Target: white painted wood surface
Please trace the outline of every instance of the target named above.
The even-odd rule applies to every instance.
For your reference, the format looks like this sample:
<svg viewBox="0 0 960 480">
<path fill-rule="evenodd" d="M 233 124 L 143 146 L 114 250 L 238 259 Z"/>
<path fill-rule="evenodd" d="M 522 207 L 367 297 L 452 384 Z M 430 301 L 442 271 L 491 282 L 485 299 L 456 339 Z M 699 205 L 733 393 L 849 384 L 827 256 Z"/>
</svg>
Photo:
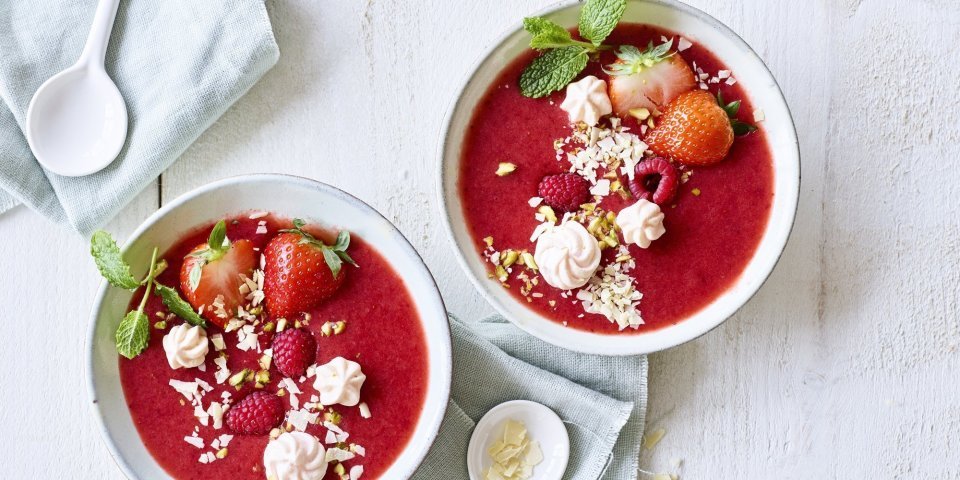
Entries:
<svg viewBox="0 0 960 480">
<path fill-rule="evenodd" d="M 803 186 L 797 226 L 782 261 L 762 291 L 733 319 L 701 339 L 651 357 L 648 428 L 667 430 L 661 443 L 641 456 L 643 469 L 670 472 L 672 459 L 682 459 L 682 479 L 768 478 L 960 478 L 960 323 L 960 168 L 960 109 L 958 105 L 960 53 L 960 5 L 954 0 L 776 0 L 690 0 L 693 4 L 728 24 L 759 52 L 780 82 L 796 119 L 803 155 Z M 394 221 L 426 257 L 452 311 L 474 317 L 490 311 L 458 268 L 437 218 L 434 157 L 441 118 L 467 68 L 488 43 L 524 13 L 539 10 L 552 0 L 398 1 L 376 0 L 271 0 L 268 4 L 282 56 L 278 65 L 213 127 L 155 184 L 138 196 L 108 228 L 123 238 L 159 204 L 208 181 L 235 174 L 266 171 L 299 174 L 335 184 L 363 198 Z M 0 478 L 121 478 L 95 429 L 87 404 L 84 358 L 88 313 L 99 279 L 86 253 L 87 242 L 20 208 L 0 217 L 0 267 L 9 275 L 0 294 L 0 320 L 6 339 L 0 351 L 0 450 L 8 452 Z"/>
</svg>

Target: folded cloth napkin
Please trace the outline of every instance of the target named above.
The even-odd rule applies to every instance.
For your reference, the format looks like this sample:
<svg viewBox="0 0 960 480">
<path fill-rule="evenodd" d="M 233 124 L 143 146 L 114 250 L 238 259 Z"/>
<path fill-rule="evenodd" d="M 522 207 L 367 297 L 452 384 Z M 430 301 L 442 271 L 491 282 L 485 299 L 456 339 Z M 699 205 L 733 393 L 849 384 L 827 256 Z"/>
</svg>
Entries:
<svg viewBox="0 0 960 480">
<path fill-rule="evenodd" d="M 539 340 L 521 331 L 499 316 L 492 316 L 471 326 L 451 317 L 454 368 L 451 400 L 437 440 L 414 477 L 415 480 L 468 480 L 466 456 L 470 436 L 477 421 L 491 408 L 503 402 L 518 399 L 532 400 L 548 406 L 564 420 L 570 439 L 570 457 L 564 480 L 632 480 L 637 478 L 639 448 L 644 425 L 647 394 L 647 360 L 645 356 L 611 357 L 574 353 Z"/>
<path fill-rule="evenodd" d="M 51 220 L 86 234 L 105 223 L 185 151 L 190 144 L 277 62 L 279 54 L 263 0 L 205 0 L 121 1 L 106 58 L 106 67 L 125 100 L 129 115 L 128 138 L 117 160 L 98 174 L 78 178 L 62 177 L 43 170 L 33 157 L 23 133 L 28 104 L 37 88 L 51 76 L 74 63 L 80 55 L 95 12 L 96 0 L 0 1 L 0 206 L 1 213 L 22 202 Z"/>
</svg>

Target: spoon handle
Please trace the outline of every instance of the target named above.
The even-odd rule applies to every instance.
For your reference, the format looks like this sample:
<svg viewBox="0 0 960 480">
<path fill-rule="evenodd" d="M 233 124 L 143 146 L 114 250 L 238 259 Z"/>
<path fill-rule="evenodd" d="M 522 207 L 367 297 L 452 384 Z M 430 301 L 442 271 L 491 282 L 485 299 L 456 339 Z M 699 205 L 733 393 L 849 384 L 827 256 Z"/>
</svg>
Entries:
<svg viewBox="0 0 960 480">
<path fill-rule="evenodd" d="M 87 40 L 78 63 L 86 63 L 97 62 L 96 64 L 102 67 L 104 63 L 107 46 L 109 41 L 120 0 L 100 0 L 98 4 Z"/>
</svg>

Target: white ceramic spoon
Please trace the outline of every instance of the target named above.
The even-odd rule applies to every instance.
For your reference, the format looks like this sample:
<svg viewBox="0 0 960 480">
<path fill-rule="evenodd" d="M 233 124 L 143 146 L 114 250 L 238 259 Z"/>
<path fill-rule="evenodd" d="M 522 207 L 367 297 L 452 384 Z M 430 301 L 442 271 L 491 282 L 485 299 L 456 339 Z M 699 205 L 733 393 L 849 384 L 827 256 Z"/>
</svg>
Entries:
<svg viewBox="0 0 960 480">
<path fill-rule="evenodd" d="M 42 84 L 33 97 L 28 108 L 25 131 L 28 142 L 37 160 L 46 169 L 62 176 L 81 176 L 94 173 L 106 167 L 116 158 L 125 142 L 128 120 L 125 103 L 119 91 L 104 69 L 105 53 L 120 0 L 100 0 L 87 41 L 78 61 L 72 66 L 55 75 Z"/>
<path fill-rule="evenodd" d="M 508 418 L 524 423 L 530 437 L 539 442 L 544 458 L 540 464 L 534 467 L 532 480 L 560 480 L 566 470 L 570 449 L 568 433 L 561 418 L 549 408 L 539 403 L 525 400 L 512 400 L 494 407 L 484 415 L 475 427 L 468 444 L 467 463 L 470 480 L 483 480 L 483 473 L 492 463 L 487 452 L 488 447 L 503 433 L 503 425 Z"/>
</svg>

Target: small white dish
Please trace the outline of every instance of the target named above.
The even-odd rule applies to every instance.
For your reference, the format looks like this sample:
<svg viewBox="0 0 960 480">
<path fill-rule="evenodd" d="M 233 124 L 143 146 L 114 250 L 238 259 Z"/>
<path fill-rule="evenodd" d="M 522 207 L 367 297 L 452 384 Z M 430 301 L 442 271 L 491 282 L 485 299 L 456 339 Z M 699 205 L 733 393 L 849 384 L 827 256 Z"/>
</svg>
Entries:
<svg viewBox="0 0 960 480">
<path fill-rule="evenodd" d="M 534 468 L 531 480 L 559 480 L 563 477 L 569 458 L 570 447 L 568 433 L 560 417 L 548 407 L 536 402 L 525 400 L 513 400 L 498 405 L 487 412 L 476 425 L 470 439 L 467 456 L 467 463 L 470 480 L 483 480 L 483 473 L 492 463 L 487 451 L 491 444 L 502 435 L 504 422 L 509 419 L 523 422 L 528 432 L 528 437 L 539 442 L 544 457 L 542 462 Z"/>
<path fill-rule="evenodd" d="M 764 128 L 774 163 L 774 199 L 769 220 L 756 252 L 736 282 L 724 293 L 704 308 L 674 325 L 643 333 L 597 334 L 566 327 L 541 315 L 511 295 L 495 281 L 489 279 L 486 265 L 474 247 L 475 243 L 466 225 L 458 187 L 462 144 L 474 111 L 492 82 L 505 66 L 528 48 L 530 36 L 523 29 L 519 14 L 517 25 L 491 46 L 469 74 L 443 125 L 438 154 L 440 203 L 443 207 L 442 217 L 462 267 L 476 287 L 497 310 L 521 329 L 549 343 L 579 352 L 603 355 L 629 355 L 650 353 L 673 347 L 701 336 L 729 318 L 757 292 L 777 264 L 792 229 L 799 199 L 800 159 L 797 135 L 789 109 L 774 78 L 758 55 L 734 32 L 708 14 L 675 0 L 629 0 L 622 21 L 656 25 L 704 45 L 733 71 L 754 105 L 765 112 Z M 576 26 L 582 2 L 567 0 L 529 16 L 543 16 L 565 27 Z"/>
<path fill-rule="evenodd" d="M 418 254 L 396 227 L 375 210 L 360 200 L 334 187 L 309 179 L 285 175 L 262 174 L 232 177 L 205 185 L 180 196 L 149 217 L 129 238 L 122 249 L 124 257 L 133 265 L 142 267 L 133 274 L 142 276 L 154 246 L 164 252 L 197 226 L 208 225 L 228 215 L 257 210 L 269 211 L 282 215 L 302 217 L 310 223 L 347 229 L 376 249 L 402 277 L 420 316 L 426 338 L 429 370 L 425 403 L 410 440 L 381 478 L 406 479 L 412 476 L 436 438 L 449 399 L 452 369 L 452 349 L 448 320 L 443 302 L 433 278 Z M 154 459 L 141 441 L 128 409 L 119 376 L 119 364 L 114 337 L 117 326 L 127 310 L 133 293 L 102 283 L 92 308 L 88 344 L 88 386 L 94 414 L 110 452 L 127 478 L 167 479 L 171 478 Z"/>
<path fill-rule="evenodd" d="M 25 134 L 29 145 L 39 164 L 49 171 L 64 176 L 83 176 L 102 170 L 116 158 L 125 143 L 128 125 L 128 114 L 122 95 L 105 70 L 105 53 L 120 0 L 100 0 L 85 47 L 76 63 L 45 81 L 35 93 L 28 107 L 25 125 Z"/>
</svg>

